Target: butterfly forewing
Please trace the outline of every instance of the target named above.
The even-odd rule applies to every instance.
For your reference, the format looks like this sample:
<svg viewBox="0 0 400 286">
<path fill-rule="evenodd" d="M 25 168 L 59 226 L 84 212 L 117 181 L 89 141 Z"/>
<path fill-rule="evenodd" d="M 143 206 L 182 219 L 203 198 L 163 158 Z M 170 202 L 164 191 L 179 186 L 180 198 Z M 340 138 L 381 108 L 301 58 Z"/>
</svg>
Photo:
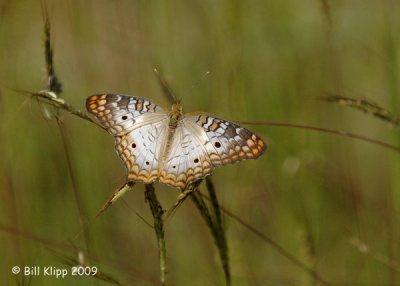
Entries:
<svg viewBox="0 0 400 286">
<path fill-rule="evenodd" d="M 205 133 L 207 139 L 202 142 L 213 165 L 222 165 L 231 164 L 244 159 L 256 159 L 264 153 L 267 147 L 264 141 L 254 133 L 247 129 L 237 124 L 208 114 L 202 113 L 195 115 L 192 112 L 191 116 L 185 117 L 185 120 L 192 122 L 201 127 Z"/>
<path fill-rule="evenodd" d="M 163 108 L 151 101 L 143 98 L 124 95 L 110 94 L 100 94 L 98 95 L 94 95 L 88 98 L 86 102 L 86 106 L 87 110 L 98 118 L 102 126 L 106 128 L 112 135 L 117 136 L 125 135 L 127 133 L 137 126 L 138 121 L 143 120 L 142 116 L 151 113 L 159 114 L 161 118 L 167 118 L 168 114 Z"/>
</svg>

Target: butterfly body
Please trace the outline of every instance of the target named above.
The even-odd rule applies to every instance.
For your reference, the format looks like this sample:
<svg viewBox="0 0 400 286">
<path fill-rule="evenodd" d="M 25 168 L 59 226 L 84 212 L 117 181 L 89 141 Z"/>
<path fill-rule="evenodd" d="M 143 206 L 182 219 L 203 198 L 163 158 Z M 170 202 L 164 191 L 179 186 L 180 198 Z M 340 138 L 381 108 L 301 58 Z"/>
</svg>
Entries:
<svg viewBox="0 0 400 286">
<path fill-rule="evenodd" d="M 88 98 L 86 104 L 88 110 L 98 118 L 102 126 L 115 137 L 117 152 L 126 165 L 128 180 L 139 181 L 149 183 L 158 180 L 162 183 L 184 189 L 191 183 L 212 173 L 215 166 L 229 164 L 246 159 L 256 159 L 267 149 L 266 145 L 262 139 L 247 129 L 235 123 L 214 116 L 210 114 L 200 112 L 184 113 L 181 104 L 174 104 L 170 111 L 147 99 L 125 95 L 107 94 L 98 94 Z"/>
</svg>

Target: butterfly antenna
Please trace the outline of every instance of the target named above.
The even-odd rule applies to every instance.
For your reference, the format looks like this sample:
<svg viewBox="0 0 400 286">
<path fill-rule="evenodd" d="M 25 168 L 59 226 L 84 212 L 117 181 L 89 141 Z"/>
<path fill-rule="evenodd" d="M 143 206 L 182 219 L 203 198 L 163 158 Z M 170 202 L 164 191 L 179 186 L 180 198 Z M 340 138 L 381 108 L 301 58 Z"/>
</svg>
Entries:
<svg viewBox="0 0 400 286">
<path fill-rule="evenodd" d="M 167 98 L 168 101 L 173 103 L 177 103 L 178 102 L 177 98 L 166 81 L 165 80 L 159 71 L 157 67 L 156 67 L 153 69 L 158 79 L 163 91 L 163 93 Z"/>
<path fill-rule="evenodd" d="M 192 85 L 189 89 L 185 92 L 182 98 L 183 100 L 183 97 L 184 97 L 192 91 L 194 87 L 196 87 L 204 78 L 210 74 L 210 72 L 208 71 L 206 72 L 205 72 L 199 80 L 198 80 L 193 84 Z"/>
</svg>

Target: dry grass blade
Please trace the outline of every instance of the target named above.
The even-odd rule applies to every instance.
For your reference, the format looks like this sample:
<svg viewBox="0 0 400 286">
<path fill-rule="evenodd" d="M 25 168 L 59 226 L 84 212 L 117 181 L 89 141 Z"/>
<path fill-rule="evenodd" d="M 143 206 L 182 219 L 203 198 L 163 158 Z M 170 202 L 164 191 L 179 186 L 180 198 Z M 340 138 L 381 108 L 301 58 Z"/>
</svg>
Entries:
<svg viewBox="0 0 400 286">
<path fill-rule="evenodd" d="M 357 99 L 344 96 L 335 94 L 328 94 L 327 96 L 323 96 L 322 99 L 329 102 L 335 102 L 339 104 L 363 111 L 364 112 L 372 115 L 380 119 L 390 123 L 397 127 L 400 127 L 400 120 L 390 112 L 386 109 L 380 106 L 374 102 L 370 100 L 365 98 Z"/>
<path fill-rule="evenodd" d="M 50 22 L 45 4 L 42 3 L 42 11 L 44 19 L 44 37 L 45 55 L 47 75 L 48 77 L 47 83 L 47 87 L 52 91 L 58 94 L 62 92 L 62 85 L 59 81 L 56 75 L 54 70 L 53 55 L 53 49 L 51 43 L 51 29 Z"/>
<path fill-rule="evenodd" d="M 104 130 L 106 130 L 105 128 L 91 118 L 85 113 L 75 108 L 71 105 L 67 103 L 64 99 L 58 97 L 56 93 L 52 91 L 44 90 L 37 92 L 38 93 L 22 90 L 20 90 L 14 89 L 15 92 L 24 93 L 24 94 L 28 94 L 32 97 L 37 99 L 41 102 L 48 104 L 58 109 L 61 109 L 67 111 L 67 112 L 77 116 L 96 125 Z"/>
<path fill-rule="evenodd" d="M 326 128 L 324 128 L 309 126 L 294 124 L 279 123 L 263 122 L 251 122 L 237 121 L 238 124 L 246 125 L 257 125 L 270 126 L 289 127 L 303 129 L 313 130 L 328 133 L 354 138 L 363 141 L 367 142 L 387 148 L 400 152 L 400 147 L 393 145 L 389 144 L 385 142 L 360 135 L 344 131 L 340 131 Z"/>
</svg>

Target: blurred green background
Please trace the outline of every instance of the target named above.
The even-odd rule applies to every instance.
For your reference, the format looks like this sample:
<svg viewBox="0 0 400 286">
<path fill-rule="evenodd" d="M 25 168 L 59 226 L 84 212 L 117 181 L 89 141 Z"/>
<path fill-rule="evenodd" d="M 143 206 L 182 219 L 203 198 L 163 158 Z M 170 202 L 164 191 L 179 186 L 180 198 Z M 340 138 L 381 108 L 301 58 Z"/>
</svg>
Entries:
<svg viewBox="0 0 400 286">
<path fill-rule="evenodd" d="M 212 73 L 183 98 L 184 111 L 206 111 L 231 120 L 301 124 L 353 132 L 400 146 L 400 130 L 376 118 L 355 110 L 317 99 L 328 92 L 359 98 L 367 97 L 399 116 L 400 105 L 399 90 L 400 5 L 399 1 L 321 1 L 235 0 L 215 1 L 95 1 L 59 0 L 46 3 L 52 27 L 55 68 L 63 87 L 62 97 L 77 108 L 84 111 L 86 98 L 91 94 L 103 92 L 123 93 L 147 97 L 167 104 L 152 70 L 157 65 L 179 97 L 208 70 Z M 159 285 L 158 251 L 154 232 L 137 214 L 152 223 L 152 217 L 144 200 L 143 185 L 139 184 L 88 227 L 86 243 L 81 232 L 82 226 L 59 127 L 56 122 L 45 117 L 43 105 L 9 88 L 38 91 L 45 87 L 42 1 L 3 1 L 0 8 L 0 285 L 59 285 L 110 285 L 97 279 L 68 276 L 63 279 L 51 277 L 12 275 L 11 268 L 15 265 L 66 267 L 62 259 L 44 247 L 60 241 L 62 253 L 78 261 L 78 250 L 88 250 L 85 260 L 126 285 Z M 278 243 L 290 253 L 334 285 L 400 285 L 400 156 L 398 152 L 358 140 L 309 130 L 267 126 L 247 126 L 264 138 L 270 148 L 261 158 L 215 169 L 212 177 L 221 204 Z M 114 138 L 94 125 L 64 112 L 62 119 L 69 149 L 76 191 L 87 221 L 94 216 L 114 190 L 124 182 L 125 168 L 114 150 Z M 224 285 L 224 279 L 216 249 L 209 231 L 194 205 L 188 199 L 165 226 L 168 264 L 167 285 Z M 234 220 L 225 215 L 233 285 L 319 285 L 310 275 Z M 157 193 L 164 208 L 171 208 L 180 190 L 156 184 Z"/>
</svg>

